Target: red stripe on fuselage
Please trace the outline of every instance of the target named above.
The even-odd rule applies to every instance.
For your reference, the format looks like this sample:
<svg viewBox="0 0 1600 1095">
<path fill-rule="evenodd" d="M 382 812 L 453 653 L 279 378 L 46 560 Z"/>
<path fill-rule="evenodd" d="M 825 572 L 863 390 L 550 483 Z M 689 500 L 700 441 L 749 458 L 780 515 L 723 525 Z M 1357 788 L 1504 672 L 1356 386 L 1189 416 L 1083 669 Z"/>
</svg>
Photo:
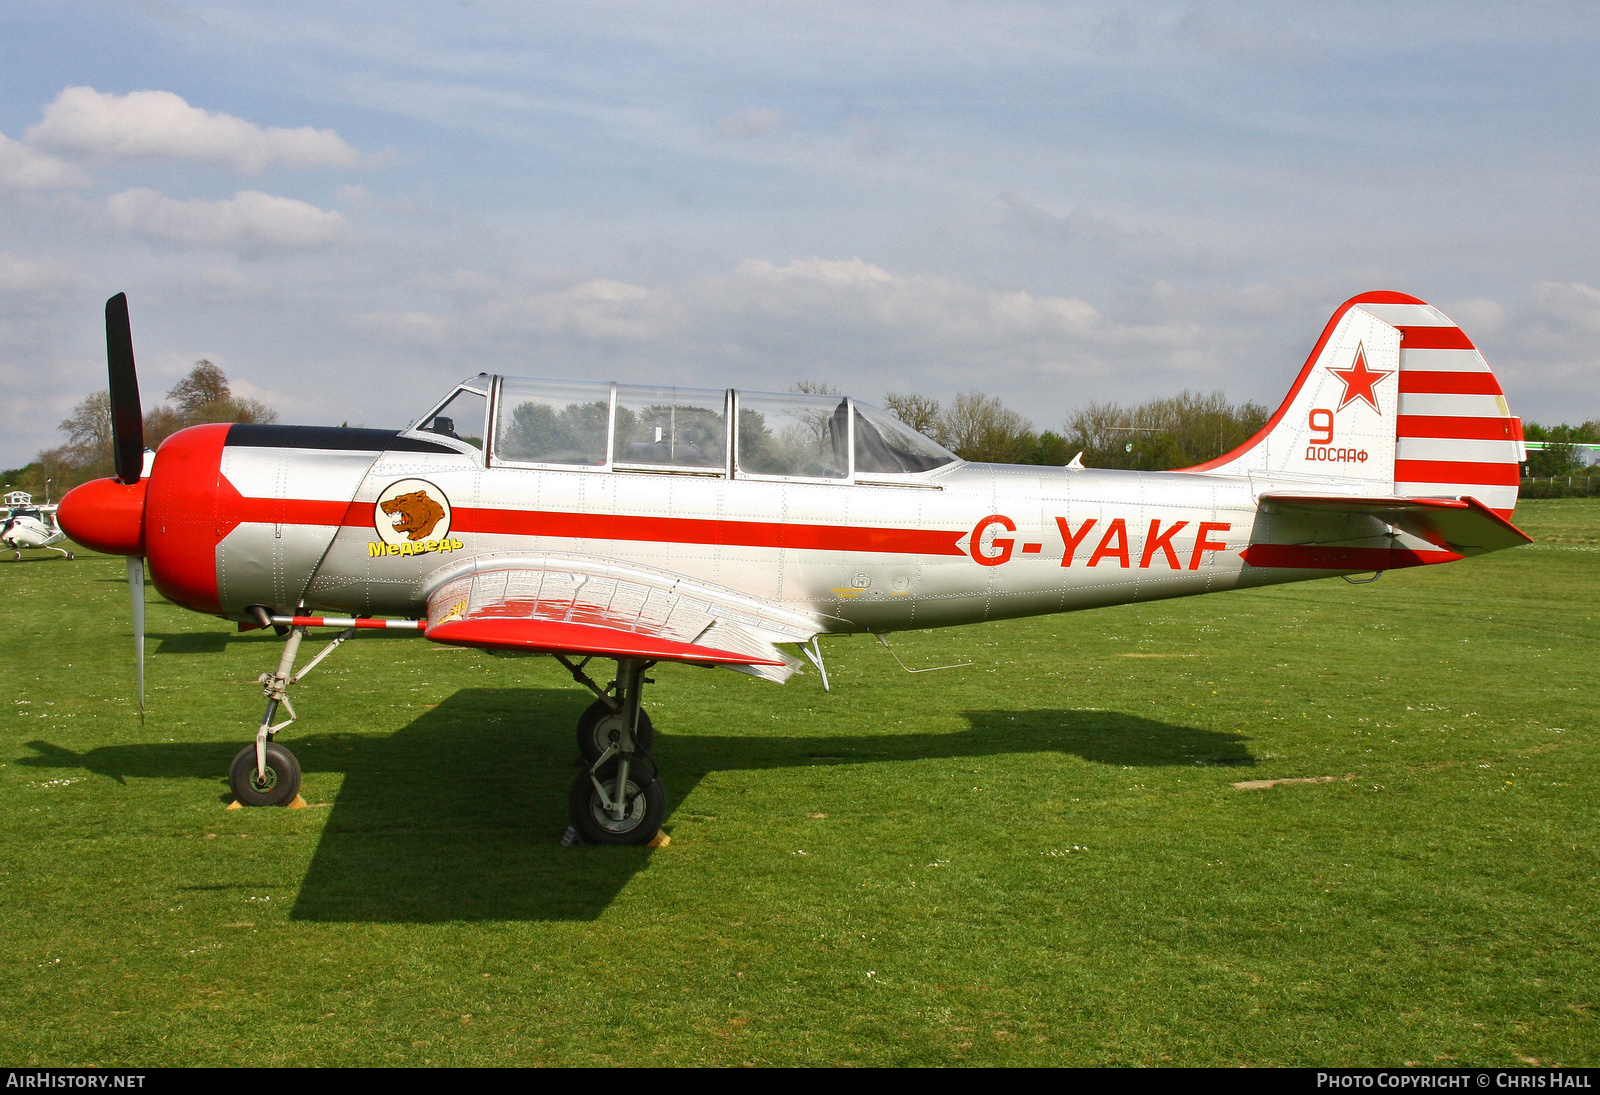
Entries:
<svg viewBox="0 0 1600 1095">
<path fill-rule="evenodd" d="M 965 554 L 957 543 L 967 531 L 931 530 L 655 517 L 632 515 L 455 507 L 451 517 L 451 533 L 558 537 L 572 539 L 605 540 L 957 556 Z M 237 524 L 246 520 L 374 529 L 374 504 L 251 498 L 238 498 L 231 510 Z"/>
<path fill-rule="evenodd" d="M 759 547 L 939 555 L 964 555 L 957 543 L 967 532 L 959 531 L 775 523 L 636 516 L 632 515 L 489 509 L 455 509 L 452 518 L 452 531 L 494 534 Z"/>
</svg>

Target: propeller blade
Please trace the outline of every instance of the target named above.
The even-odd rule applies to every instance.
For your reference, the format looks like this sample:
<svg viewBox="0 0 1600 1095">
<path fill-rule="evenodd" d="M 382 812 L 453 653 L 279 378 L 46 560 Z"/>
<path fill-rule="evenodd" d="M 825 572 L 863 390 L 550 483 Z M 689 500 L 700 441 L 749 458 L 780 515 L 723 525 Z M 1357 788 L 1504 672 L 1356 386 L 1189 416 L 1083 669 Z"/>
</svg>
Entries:
<svg viewBox="0 0 1600 1095">
<path fill-rule="evenodd" d="M 141 720 L 143 716 L 145 700 L 144 654 L 145 622 L 144 573 L 144 559 L 140 556 L 128 556 L 126 559 L 136 653 L 139 701 Z"/>
<path fill-rule="evenodd" d="M 118 293 L 107 301 L 105 310 L 108 371 L 108 389 L 112 421 L 114 462 L 117 477 L 123 484 L 132 485 L 139 481 L 144 447 L 141 407 L 131 339 L 131 327 L 125 293 Z"/>
</svg>

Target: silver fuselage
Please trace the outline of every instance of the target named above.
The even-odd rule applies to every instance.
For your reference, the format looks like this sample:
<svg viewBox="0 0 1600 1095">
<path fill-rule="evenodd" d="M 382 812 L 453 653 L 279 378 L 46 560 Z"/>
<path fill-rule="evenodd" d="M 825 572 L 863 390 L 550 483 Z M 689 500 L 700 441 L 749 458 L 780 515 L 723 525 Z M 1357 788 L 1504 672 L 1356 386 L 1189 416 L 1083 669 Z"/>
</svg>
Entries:
<svg viewBox="0 0 1600 1095">
<path fill-rule="evenodd" d="M 1331 571 L 1246 567 L 1238 553 L 1253 541 L 1285 534 L 1255 502 L 1272 482 L 1183 472 L 1127 472 L 962 463 L 890 482 L 808 482 L 619 470 L 558 470 L 487 466 L 482 454 L 450 451 L 371 451 L 228 444 L 219 471 L 256 516 L 283 519 L 239 521 L 217 544 L 217 592 L 223 614 L 240 617 L 250 605 L 398 616 L 421 616 L 432 587 L 490 557 L 529 552 L 637 565 L 737 591 L 813 615 L 826 631 L 889 631 L 1049 613 L 1325 576 Z M 449 501 L 448 535 L 394 551 L 378 525 L 395 523 L 377 502 L 394 484 L 414 480 L 430 484 Z M 1391 531 L 1369 519 L 1350 529 L 1352 542 L 1376 542 Z"/>
</svg>

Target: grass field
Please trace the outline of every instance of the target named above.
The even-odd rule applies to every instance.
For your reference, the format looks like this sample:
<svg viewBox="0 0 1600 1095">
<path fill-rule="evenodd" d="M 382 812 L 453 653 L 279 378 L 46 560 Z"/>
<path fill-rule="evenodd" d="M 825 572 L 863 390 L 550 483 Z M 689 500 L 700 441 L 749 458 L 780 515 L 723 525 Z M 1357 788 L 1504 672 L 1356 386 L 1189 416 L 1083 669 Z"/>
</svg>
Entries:
<svg viewBox="0 0 1600 1095">
<path fill-rule="evenodd" d="M 560 848 L 582 693 L 549 659 L 503 659 L 390 635 L 357 638 L 294 693 L 303 720 L 282 737 L 303 762 L 308 810 L 227 810 L 226 769 L 260 718 L 258 675 L 276 662 L 277 642 L 151 599 L 148 721 L 137 720 L 123 561 L 99 556 L 0 563 L 6 691 L 0 746 L 0 1064 L 1440 1064 L 1600 1064 L 1600 955 L 1595 672 L 1600 661 L 1600 500 L 1526 502 L 1516 516 L 1537 545 L 1352 587 L 1341 580 L 902 636 L 895 648 L 909 666 L 974 660 L 973 667 L 910 677 L 867 637 L 827 641 L 833 693 L 807 675 L 779 688 L 726 672 L 662 665 L 649 698 L 670 806 L 666 849 Z"/>
</svg>

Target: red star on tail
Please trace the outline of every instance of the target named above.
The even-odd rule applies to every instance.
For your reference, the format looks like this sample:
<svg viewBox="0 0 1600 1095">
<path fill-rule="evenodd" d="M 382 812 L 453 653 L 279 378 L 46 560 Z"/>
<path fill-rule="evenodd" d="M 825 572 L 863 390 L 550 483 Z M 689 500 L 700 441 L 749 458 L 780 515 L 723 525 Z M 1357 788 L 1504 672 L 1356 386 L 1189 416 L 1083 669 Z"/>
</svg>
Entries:
<svg viewBox="0 0 1600 1095">
<path fill-rule="evenodd" d="M 1374 388 L 1375 384 L 1390 375 L 1392 371 L 1376 371 L 1369 368 L 1366 362 L 1363 348 L 1359 343 L 1353 364 L 1348 369 L 1329 369 L 1344 385 L 1343 394 L 1337 409 L 1341 410 L 1356 399 L 1365 400 L 1375 411 L 1379 411 Z"/>
</svg>

